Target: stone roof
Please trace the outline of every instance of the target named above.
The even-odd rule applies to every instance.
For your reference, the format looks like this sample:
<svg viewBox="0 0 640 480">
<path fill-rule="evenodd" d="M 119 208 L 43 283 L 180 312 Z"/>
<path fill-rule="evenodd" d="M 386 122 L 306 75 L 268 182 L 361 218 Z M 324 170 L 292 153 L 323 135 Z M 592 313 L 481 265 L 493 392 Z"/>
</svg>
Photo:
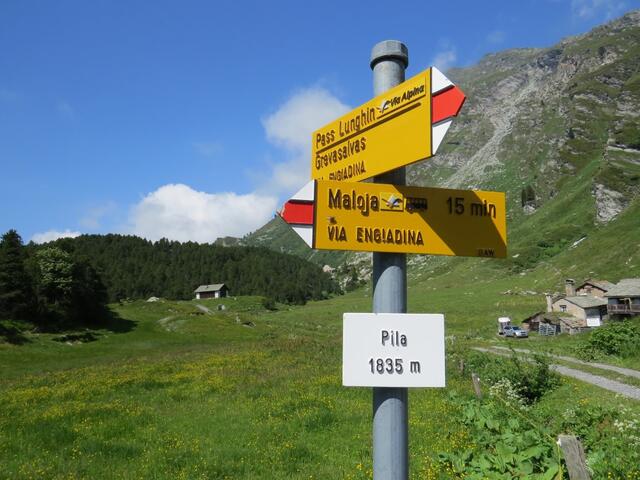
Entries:
<svg viewBox="0 0 640 480">
<path fill-rule="evenodd" d="M 540 321 L 545 321 L 549 322 L 553 320 L 558 320 L 558 313 L 554 312 L 539 311 L 522 320 L 522 323 L 530 322 L 532 320 L 537 318 Z"/>
<path fill-rule="evenodd" d="M 589 279 L 583 282 L 577 289 L 583 288 L 585 285 L 589 284 L 594 286 L 606 292 L 616 285 L 615 284 L 611 282 L 605 280 L 601 280 Z"/>
<path fill-rule="evenodd" d="M 570 317 L 565 316 L 561 317 L 558 317 L 560 322 L 560 323 L 564 323 L 566 325 L 571 328 L 581 328 L 585 326 L 584 321 L 575 317 Z"/>
<path fill-rule="evenodd" d="M 622 279 L 604 295 L 607 297 L 623 297 L 640 296 L 640 278 L 631 278 L 627 279 Z"/>
<path fill-rule="evenodd" d="M 607 301 L 601 298 L 588 296 L 567 296 L 563 299 L 574 304 L 584 309 L 587 308 L 592 308 L 607 305 Z"/>
<path fill-rule="evenodd" d="M 220 284 L 202 285 L 197 288 L 194 292 L 195 293 L 212 292 L 220 291 L 224 285 L 226 284 L 222 283 Z"/>
<path fill-rule="evenodd" d="M 538 312 L 525 319 L 522 323 L 528 323 L 532 321 L 537 315 L 540 323 L 549 323 L 557 325 L 560 323 L 564 323 L 572 327 L 578 326 L 582 321 L 572 316 L 558 312 Z"/>
</svg>

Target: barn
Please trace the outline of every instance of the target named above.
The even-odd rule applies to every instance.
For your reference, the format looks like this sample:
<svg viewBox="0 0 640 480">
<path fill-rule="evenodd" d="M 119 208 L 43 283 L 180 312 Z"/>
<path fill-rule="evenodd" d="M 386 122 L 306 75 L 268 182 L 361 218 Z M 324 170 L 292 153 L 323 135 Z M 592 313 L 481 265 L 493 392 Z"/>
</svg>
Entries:
<svg viewBox="0 0 640 480">
<path fill-rule="evenodd" d="M 219 284 L 201 285 L 194 291 L 196 300 L 212 298 L 222 298 L 228 296 L 228 287 L 223 283 Z"/>
</svg>

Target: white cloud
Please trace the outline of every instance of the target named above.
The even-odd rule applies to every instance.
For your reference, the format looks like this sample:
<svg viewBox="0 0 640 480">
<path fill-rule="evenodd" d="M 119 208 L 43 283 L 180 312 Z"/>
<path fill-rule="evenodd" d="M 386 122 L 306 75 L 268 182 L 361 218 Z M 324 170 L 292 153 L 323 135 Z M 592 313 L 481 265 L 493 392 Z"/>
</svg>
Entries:
<svg viewBox="0 0 640 480">
<path fill-rule="evenodd" d="M 31 241 L 39 244 L 48 242 L 53 241 L 60 238 L 74 238 L 80 236 L 81 232 L 76 231 L 72 231 L 68 230 L 63 231 L 51 230 L 45 232 L 37 233 L 32 236 Z"/>
<path fill-rule="evenodd" d="M 128 230 L 132 233 L 154 241 L 164 237 L 172 240 L 205 243 L 212 242 L 223 236 L 241 236 L 260 227 L 270 219 L 276 208 L 277 200 L 275 196 L 260 195 L 253 193 L 242 195 L 230 192 L 226 193 L 209 193 L 196 191 L 184 184 L 168 184 L 147 195 L 131 209 L 129 219 L 130 225 Z"/>
<path fill-rule="evenodd" d="M 312 87 L 295 93 L 275 112 L 262 121 L 269 140 L 288 149 L 297 150 L 310 148 L 312 132 L 332 120 L 348 111 L 349 107 L 345 105 L 325 89 Z"/>
<path fill-rule="evenodd" d="M 192 146 L 198 154 L 207 157 L 213 157 L 221 153 L 223 149 L 221 143 L 217 142 L 193 142 Z"/>
<path fill-rule="evenodd" d="M 586 19 L 594 17 L 603 13 L 606 19 L 611 19 L 623 13 L 627 6 L 625 1 L 619 0 L 571 0 L 571 8 L 573 15 L 581 19 Z"/>
<path fill-rule="evenodd" d="M 265 191 L 293 193 L 307 182 L 310 176 L 311 135 L 313 131 L 349 111 L 350 107 L 344 104 L 324 88 L 316 87 L 310 87 L 296 92 L 273 113 L 262 120 L 268 140 L 273 144 L 284 149 L 287 160 L 272 165 L 271 177 L 263 188 Z"/>
<path fill-rule="evenodd" d="M 283 150 L 283 160 L 267 165 L 267 172 L 259 180 L 260 186 L 256 191 L 243 195 L 231 192 L 211 193 L 197 191 L 185 184 L 167 184 L 148 194 L 130 209 L 126 232 L 152 240 L 157 240 L 164 237 L 172 240 L 208 243 L 224 236 L 242 236 L 263 226 L 272 216 L 279 205 L 278 195 L 282 193 L 293 193 L 309 180 L 311 140 L 312 132 L 351 109 L 325 89 L 313 87 L 297 91 L 275 111 L 262 120 L 267 140 Z M 214 142 L 195 142 L 191 145 L 202 156 L 215 156 L 222 150 L 221 144 Z M 83 224 L 96 226 L 102 211 L 97 210 L 83 219 Z"/>
<path fill-rule="evenodd" d="M 297 191 L 310 180 L 310 153 L 297 155 L 286 161 L 272 164 L 270 178 L 261 186 L 260 191 L 268 193 L 271 192 L 276 195 L 282 193 L 291 194 Z"/>
<path fill-rule="evenodd" d="M 433 58 L 431 64 L 436 67 L 440 70 L 444 72 L 453 66 L 457 59 L 457 52 L 455 46 L 451 45 L 448 41 L 440 41 L 441 49 Z"/>
</svg>

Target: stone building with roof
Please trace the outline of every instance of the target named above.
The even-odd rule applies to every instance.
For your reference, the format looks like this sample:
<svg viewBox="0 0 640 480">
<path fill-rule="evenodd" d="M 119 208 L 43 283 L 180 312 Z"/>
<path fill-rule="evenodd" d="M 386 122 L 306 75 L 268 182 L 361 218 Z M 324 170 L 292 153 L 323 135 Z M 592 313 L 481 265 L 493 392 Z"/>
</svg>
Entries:
<svg viewBox="0 0 640 480">
<path fill-rule="evenodd" d="M 565 283 L 565 295 L 555 296 L 546 294 L 547 310 L 546 314 L 539 312 L 538 316 L 533 316 L 527 319 L 530 323 L 553 323 L 559 326 L 559 331 L 573 334 L 594 327 L 600 326 L 607 313 L 607 300 L 599 297 L 583 294 L 578 296 L 575 287 L 575 282 L 571 279 L 567 279 Z"/>
<path fill-rule="evenodd" d="M 574 334 L 591 328 L 584 326 L 585 322 L 569 314 L 565 314 L 552 312 L 545 312 L 539 311 L 523 320 L 522 324 L 522 328 L 529 331 L 542 332 L 544 326 L 545 335 L 554 335 L 560 333 L 565 333 Z"/>
<path fill-rule="evenodd" d="M 575 294 L 579 296 L 585 295 L 597 297 L 604 298 L 605 294 L 615 285 L 609 281 L 603 280 L 597 280 L 589 279 L 582 283 L 580 286 L 576 287 L 576 291 Z"/>
<path fill-rule="evenodd" d="M 212 298 L 222 298 L 228 296 L 228 287 L 223 283 L 219 284 L 201 285 L 194 291 L 196 300 Z"/>
<path fill-rule="evenodd" d="M 584 295 L 580 296 L 563 296 L 552 301 L 552 312 L 569 314 L 579 321 L 576 327 L 595 327 L 600 326 L 607 312 L 607 300 L 602 298 L 587 296 Z"/>
<path fill-rule="evenodd" d="M 547 304 L 546 312 L 539 311 L 528 317 L 522 323 L 522 327 L 527 330 L 538 331 L 541 325 L 549 326 L 555 325 L 557 332 L 576 333 L 595 327 L 601 326 L 603 321 L 608 318 L 617 318 L 633 315 L 640 315 L 640 278 L 621 279 L 617 284 L 601 280 L 587 280 L 576 289 L 574 280 L 568 278 L 565 282 L 565 295 L 545 295 Z"/>
<path fill-rule="evenodd" d="M 605 297 L 607 301 L 607 310 L 610 315 L 640 315 L 640 278 L 632 278 L 628 279 L 623 279 L 606 292 Z"/>
</svg>

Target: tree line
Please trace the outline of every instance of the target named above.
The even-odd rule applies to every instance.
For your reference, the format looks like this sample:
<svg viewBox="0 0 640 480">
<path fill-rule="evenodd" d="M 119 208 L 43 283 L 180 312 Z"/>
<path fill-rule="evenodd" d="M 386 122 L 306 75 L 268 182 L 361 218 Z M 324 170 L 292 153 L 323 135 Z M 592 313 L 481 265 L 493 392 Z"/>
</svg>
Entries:
<svg viewBox="0 0 640 480">
<path fill-rule="evenodd" d="M 335 281 L 318 266 L 300 258 L 259 247 L 227 247 L 189 242 L 183 243 L 164 239 L 154 242 L 134 236 L 112 234 L 106 235 L 84 235 L 74 238 L 66 238 L 40 245 L 30 243 L 25 246 L 16 230 L 11 230 L 2 236 L 0 244 L 0 318 L 22 318 L 49 315 L 76 320 L 78 316 L 94 313 L 108 302 L 157 296 L 172 299 L 189 299 L 194 297 L 193 291 L 201 284 L 226 283 L 232 295 L 261 295 L 278 302 L 294 304 L 302 304 L 309 300 L 322 299 L 341 291 Z"/>
<path fill-rule="evenodd" d="M 25 247 L 20 236 L 15 230 L 10 230 L 2 235 L 0 242 L 0 319 L 26 320 L 48 327 L 61 327 L 72 324 L 80 324 L 91 325 L 100 323 L 106 316 L 107 289 L 98 272 L 88 259 L 74 256 L 69 252 L 55 245 L 48 245 L 37 247 L 33 244 Z"/>
</svg>

